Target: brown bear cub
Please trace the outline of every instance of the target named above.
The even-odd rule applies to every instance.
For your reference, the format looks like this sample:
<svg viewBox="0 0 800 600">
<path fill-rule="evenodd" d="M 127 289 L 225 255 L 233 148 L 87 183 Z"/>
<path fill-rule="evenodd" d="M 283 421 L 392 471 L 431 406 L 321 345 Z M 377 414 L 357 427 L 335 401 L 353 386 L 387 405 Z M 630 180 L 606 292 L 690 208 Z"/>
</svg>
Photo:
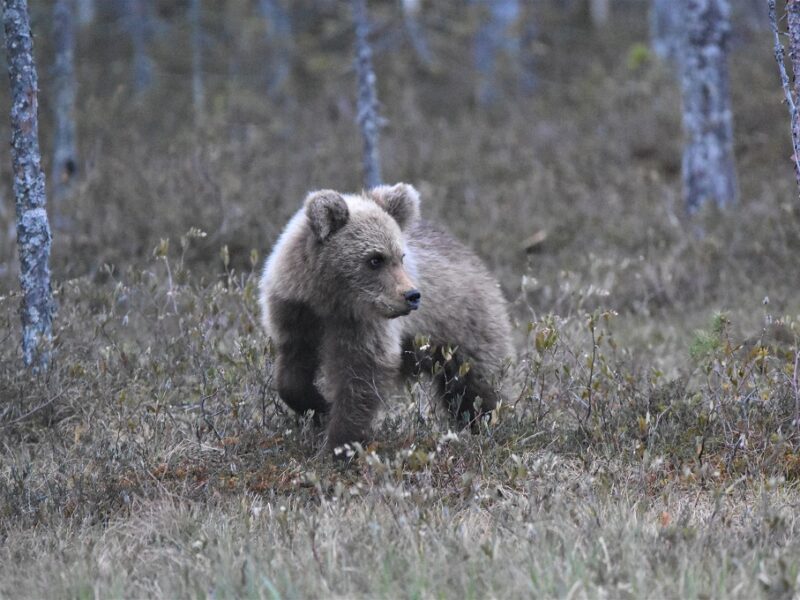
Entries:
<svg viewBox="0 0 800 600">
<path fill-rule="evenodd" d="M 278 349 L 275 367 L 278 395 L 296 412 L 330 413 L 326 442 L 332 451 L 346 443 L 367 441 L 384 389 L 401 375 L 433 370 L 436 361 L 444 366 L 433 375 L 448 408 L 456 418 L 473 417 L 495 408 L 499 398 L 492 382 L 513 352 L 507 307 L 497 283 L 471 251 L 439 229 L 419 218 L 419 193 L 409 184 L 378 187 L 360 195 L 344 195 L 331 190 L 313 191 L 283 231 L 266 262 L 260 284 L 261 320 Z M 413 343 L 420 335 L 430 341 L 419 348 Z"/>
</svg>

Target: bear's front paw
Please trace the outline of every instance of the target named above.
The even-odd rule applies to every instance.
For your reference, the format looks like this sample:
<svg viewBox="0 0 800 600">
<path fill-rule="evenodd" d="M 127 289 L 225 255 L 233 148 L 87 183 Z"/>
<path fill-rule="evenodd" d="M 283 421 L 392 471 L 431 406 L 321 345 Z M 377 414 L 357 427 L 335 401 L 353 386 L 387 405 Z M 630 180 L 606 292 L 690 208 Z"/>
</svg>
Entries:
<svg viewBox="0 0 800 600">
<path fill-rule="evenodd" d="M 327 448 L 333 455 L 335 459 L 342 460 L 349 460 L 363 451 L 367 436 L 361 429 L 352 427 L 347 424 L 333 422 L 329 425 L 327 437 Z"/>
</svg>

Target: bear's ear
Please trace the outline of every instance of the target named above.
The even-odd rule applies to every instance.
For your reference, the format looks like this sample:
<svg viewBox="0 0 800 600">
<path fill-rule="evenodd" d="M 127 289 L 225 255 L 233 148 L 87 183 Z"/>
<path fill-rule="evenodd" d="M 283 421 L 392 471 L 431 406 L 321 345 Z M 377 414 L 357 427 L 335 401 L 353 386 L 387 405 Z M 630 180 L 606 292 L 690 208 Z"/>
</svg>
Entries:
<svg viewBox="0 0 800 600">
<path fill-rule="evenodd" d="M 379 186 L 369 191 L 368 195 L 389 214 L 395 219 L 401 229 L 406 229 L 418 219 L 420 214 L 420 197 L 418 191 L 412 186 L 402 182 L 392 186 Z"/>
<path fill-rule="evenodd" d="M 305 210 L 311 228 L 318 241 L 322 242 L 346 224 L 349 218 L 349 211 L 345 200 L 338 192 L 331 190 L 321 190 L 310 193 L 305 200 Z"/>
</svg>

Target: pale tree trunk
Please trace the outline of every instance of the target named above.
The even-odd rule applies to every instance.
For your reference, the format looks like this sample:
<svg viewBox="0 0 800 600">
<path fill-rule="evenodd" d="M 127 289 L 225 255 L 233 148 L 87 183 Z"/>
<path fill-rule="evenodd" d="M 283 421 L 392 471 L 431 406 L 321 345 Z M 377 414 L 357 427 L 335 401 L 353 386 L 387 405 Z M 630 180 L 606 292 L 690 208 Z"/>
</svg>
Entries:
<svg viewBox="0 0 800 600">
<path fill-rule="evenodd" d="M 733 131 L 727 60 L 730 25 L 730 10 L 727 0 L 681 0 L 685 31 L 681 62 L 681 74 L 683 105 L 683 124 L 686 137 L 682 168 L 682 176 L 686 209 L 690 214 L 695 212 L 708 200 L 713 200 L 720 208 L 737 202 L 737 187 L 733 149 Z"/>
<path fill-rule="evenodd" d="M 22 292 L 21 314 L 23 331 L 22 346 L 24 363 L 36 369 L 44 369 L 48 366 L 52 334 L 52 323 L 54 310 L 49 267 L 51 236 L 46 209 L 45 180 L 41 166 L 38 136 L 38 85 L 33 53 L 33 42 L 26 0 L 3 0 L 3 18 L 11 94 L 11 118 L 12 140 L 11 146 L 17 219 L 17 239 L 20 262 L 20 280 Z"/>
<path fill-rule="evenodd" d="M 77 18 L 78 22 L 82 27 L 90 24 L 94 21 L 95 15 L 95 0 L 77 0 Z"/>
<path fill-rule="evenodd" d="M 290 14 L 285 7 L 281 4 L 281 0 L 259 0 L 260 12 L 266 23 L 267 39 L 269 49 L 270 47 L 271 60 L 268 64 L 269 70 L 267 77 L 267 90 L 270 95 L 275 95 L 283 90 L 289 77 L 291 69 L 289 56 L 292 44 L 292 31 Z"/>
<path fill-rule="evenodd" d="M 70 0 L 55 0 L 53 15 L 53 29 L 55 53 L 55 63 L 53 74 L 55 120 L 52 173 L 52 200 L 56 206 L 68 195 L 78 168 L 75 116 L 76 86 L 74 59 L 75 38 L 73 13 L 74 5 Z"/>
<path fill-rule="evenodd" d="M 592 24 L 596 28 L 603 28 L 608 24 L 610 16 L 610 4 L 609 0 L 589 0 L 589 11 Z"/>
<path fill-rule="evenodd" d="M 363 137 L 363 165 L 365 187 L 372 188 L 382 184 L 379 147 L 379 127 L 378 104 L 376 89 L 376 78 L 372 64 L 372 53 L 369 43 L 369 29 L 366 0 L 351 0 L 356 37 L 356 67 L 358 82 L 358 123 Z"/>
<path fill-rule="evenodd" d="M 786 14 L 789 42 L 789 54 L 794 76 L 794 97 L 796 103 L 800 97 L 800 0 L 787 0 L 786 5 Z M 800 139 L 800 119 L 794 123 L 793 135 Z"/>
<path fill-rule="evenodd" d="M 787 3 L 786 12 L 789 35 L 789 51 L 794 77 L 794 93 L 791 87 L 788 73 L 785 66 L 783 45 L 780 37 L 781 33 L 776 14 L 775 0 L 768 0 L 768 18 L 774 37 L 774 55 L 778 65 L 781 81 L 790 115 L 790 128 L 793 152 L 792 156 L 798 188 L 800 190 L 800 115 L 798 111 L 798 101 L 800 101 L 800 80 L 798 80 L 800 65 L 800 2 L 794 1 Z"/>
<path fill-rule="evenodd" d="M 412 46 L 417 56 L 424 65 L 428 66 L 432 65 L 433 61 L 432 55 L 425 36 L 419 21 L 421 9 L 421 4 L 420 0 L 402 0 L 402 5 L 405 28 Z"/>
<path fill-rule="evenodd" d="M 191 0 L 189 8 L 189 14 L 191 29 L 192 63 L 192 84 L 193 104 L 196 124 L 202 122 L 205 110 L 205 91 L 203 65 L 203 54 L 202 50 L 203 42 L 202 15 L 202 0 Z"/>
<path fill-rule="evenodd" d="M 650 33 L 652 50 L 660 59 L 670 62 L 677 63 L 680 49 L 683 26 L 681 22 L 681 13 L 680 6 L 676 5 L 676 0 L 652 0 L 650 11 Z"/>
<path fill-rule="evenodd" d="M 528 94 L 533 93 L 538 86 L 536 53 L 535 48 L 538 38 L 537 20 L 541 14 L 541 0 L 525 0 L 522 16 L 523 22 L 521 27 L 519 64 L 520 70 L 520 87 L 522 92 Z"/>
<path fill-rule="evenodd" d="M 147 3 L 150 0 L 127 0 L 127 15 L 129 33 L 133 47 L 133 80 L 134 90 L 138 93 L 144 92 L 152 84 L 153 76 L 153 65 L 147 47 L 150 27 Z"/>
<path fill-rule="evenodd" d="M 483 20 L 476 34 L 474 42 L 474 62 L 478 74 L 477 91 L 477 99 L 479 104 L 486 106 L 494 103 L 500 94 L 497 73 L 497 60 L 499 52 L 505 52 L 516 66 L 519 59 L 520 48 L 519 37 L 513 30 L 520 17 L 520 11 L 519 0 L 476 0 L 483 12 Z"/>
</svg>

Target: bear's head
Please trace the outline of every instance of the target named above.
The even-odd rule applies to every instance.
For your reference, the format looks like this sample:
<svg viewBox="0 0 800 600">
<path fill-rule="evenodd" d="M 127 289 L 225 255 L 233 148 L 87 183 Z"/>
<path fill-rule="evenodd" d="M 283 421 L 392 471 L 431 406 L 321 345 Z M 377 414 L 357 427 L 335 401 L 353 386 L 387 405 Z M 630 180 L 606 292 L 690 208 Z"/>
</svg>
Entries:
<svg viewBox="0 0 800 600">
<path fill-rule="evenodd" d="M 305 212 L 311 232 L 308 255 L 313 264 L 314 275 L 317 279 L 315 286 L 328 296 L 319 300 L 328 304 L 332 311 L 349 313 L 358 317 L 371 316 L 393 318 L 405 315 L 418 308 L 421 296 L 405 263 L 407 250 L 403 233 L 413 226 L 419 215 L 419 193 L 411 186 L 403 183 L 392 186 L 380 186 L 360 195 L 343 195 L 330 189 L 313 192 L 305 200 Z"/>
</svg>

